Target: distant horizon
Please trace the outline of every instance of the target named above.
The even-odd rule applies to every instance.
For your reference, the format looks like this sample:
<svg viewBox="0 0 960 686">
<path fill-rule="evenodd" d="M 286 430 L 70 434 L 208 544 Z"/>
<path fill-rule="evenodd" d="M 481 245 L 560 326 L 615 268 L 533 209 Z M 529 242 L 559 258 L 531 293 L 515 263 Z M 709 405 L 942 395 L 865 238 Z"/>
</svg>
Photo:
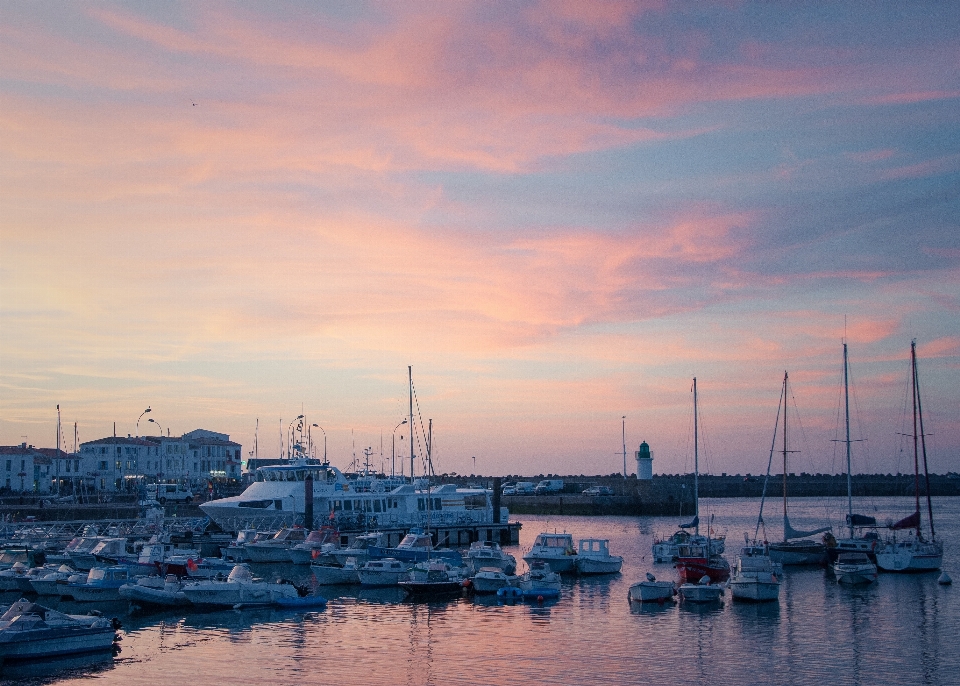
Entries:
<svg viewBox="0 0 960 686">
<path fill-rule="evenodd" d="M 229 4 L 7 3 L 0 5 L 2 84 L 0 134 L 0 444 L 57 444 L 58 413 L 65 444 L 107 436 L 213 428 L 250 450 L 279 453 L 298 415 L 338 466 L 372 450 L 380 464 L 409 453 L 409 367 L 412 371 L 417 457 L 423 456 L 432 417 L 434 467 L 441 471 L 621 471 L 643 440 L 663 473 L 693 471 L 692 378 L 698 379 L 701 473 L 765 472 L 785 369 L 790 373 L 789 457 L 797 472 L 843 472 L 842 345 L 849 344 L 853 465 L 866 474 L 912 470 L 909 349 L 917 341 L 928 460 L 934 472 L 960 471 L 960 3 L 731 3 L 534 2 Z"/>
</svg>

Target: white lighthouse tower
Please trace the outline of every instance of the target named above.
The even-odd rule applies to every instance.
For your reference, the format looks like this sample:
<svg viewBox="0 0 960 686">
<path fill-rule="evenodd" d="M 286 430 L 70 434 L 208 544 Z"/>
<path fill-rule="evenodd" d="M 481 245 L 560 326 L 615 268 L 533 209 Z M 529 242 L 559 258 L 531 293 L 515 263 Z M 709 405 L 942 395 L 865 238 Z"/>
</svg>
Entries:
<svg viewBox="0 0 960 686">
<path fill-rule="evenodd" d="M 653 476 L 652 464 L 653 458 L 648 444 L 645 441 L 640 444 L 639 448 L 635 453 L 635 457 L 637 464 L 637 479 L 651 481 Z"/>
</svg>

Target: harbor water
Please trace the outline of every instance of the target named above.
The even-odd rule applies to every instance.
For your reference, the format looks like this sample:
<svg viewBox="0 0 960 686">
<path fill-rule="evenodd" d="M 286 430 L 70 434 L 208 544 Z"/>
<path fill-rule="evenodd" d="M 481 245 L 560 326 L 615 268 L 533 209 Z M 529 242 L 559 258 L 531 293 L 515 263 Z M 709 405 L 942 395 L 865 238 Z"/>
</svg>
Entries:
<svg viewBox="0 0 960 686">
<path fill-rule="evenodd" d="M 627 588 L 651 571 L 660 579 L 676 579 L 672 565 L 652 563 L 651 546 L 655 534 L 670 535 L 680 517 L 604 517 L 522 516 L 521 545 L 506 548 L 519 559 L 540 531 L 570 532 L 575 538 L 609 538 L 611 552 L 625 557 L 620 575 L 565 579 L 559 601 L 502 603 L 491 597 L 464 597 L 440 603 L 409 603 L 398 589 L 317 588 L 329 601 L 325 608 L 308 611 L 254 609 L 129 614 L 126 603 L 97 608 L 123 621 L 121 655 L 79 658 L 54 664 L 4 666 L 1 683 L 81 684 L 94 678 L 100 686 L 225 683 L 230 684 L 438 685 L 621 684 L 779 684 L 849 686 L 864 684 L 960 684 L 960 498 L 934 499 L 936 535 L 946 543 L 943 568 L 958 580 L 953 586 L 938 585 L 938 573 L 915 575 L 884 574 L 868 588 L 841 587 L 824 568 L 788 568 L 777 603 L 748 605 L 725 597 L 720 606 L 630 605 Z M 746 532 L 753 536 L 760 499 L 701 500 L 702 534 L 713 517 L 713 532 L 727 534 L 727 557 L 732 563 Z M 846 499 L 796 499 L 790 503 L 790 522 L 798 530 L 832 524 L 840 537 Z M 856 512 L 877 516 L 880 523 L 912 512 L 911 498 L 859 499 Z M 258 576 L 309 581 L 309 567 L 251 565 Z M 767 540 L 781 540 L 781 502 L 767 500 L 765 517 Z M 71 612 L 88 611 L 88 605 L 65 601 L 52 604 Z"/>
</svg>

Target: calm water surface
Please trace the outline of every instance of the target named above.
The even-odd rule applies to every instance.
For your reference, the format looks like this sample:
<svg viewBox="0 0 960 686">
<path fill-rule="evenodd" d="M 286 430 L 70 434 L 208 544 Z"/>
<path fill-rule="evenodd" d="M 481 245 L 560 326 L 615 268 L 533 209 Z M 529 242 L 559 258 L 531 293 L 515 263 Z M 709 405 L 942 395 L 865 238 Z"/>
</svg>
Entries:
<svg viewBox="0 0 960 686">
<path fill-rule="evenodd" d="M 752 605 L 726 600 L 722 606 L 704 609 L 693 606 L 631 607 L 626 590 L 649 570 L 664 580 L 676 578 L 672 566 L 651 564 L 652 535 L 673 533 L 679 517 L 522 517 L 521 545 L 509 549 L 518 559 L 540 531 L 568 531 L 576 537 L 609 538 L 612 551 L 625 557 L 621 575 L 565 581 L 561 599 L 543 604 L 500 604 L 494 599 L 463 599 L 437 604 L 404 603 L 398 590 L 322 589 L 330 604 L 322 610 L 308 612 L 260 610 L 129 615 L 125 605 L 101 608 L 124 621 L 122 652 L 117 658 L 89 658 L 53 665 L 28 666 L 3 672 L 3 683 L 88 683 L 91 677 L 104 686 L 213 683 L 236 684 L 440 685 L 463 684 L 788 684 L 960 684 L 960 497 L 935 500 L 938 534 L 946 543 L 944 566 L 958 581 L 954 587 L 937 585 L 937 574 L 903 576 L 886 574 L 866 590 L 841 587 L 821 569 L 787 570 L 778 604 Z M 753 534 L 759 503 L 757 499 L 701 500 L 702 521 L 715 514 L 715 528 L 727 534 L 728 559 L 732 560 L 745 531 Z M 846 500 L 798 500 L 791 502 L 791 522 L 797 529 L 832 524 L 837 534 Z M 858 512 L 896 519 L 913 509 L 909 499 L 876 499 L 859 503 Z M 260 576 L 305 579 L 306 568 L 254 566 Z M 781 531 L 778 501 L 767 504 L 768 539 L 778 541 Z M 59 607 L 73 612 L 87 605 L 64 602 Z"/>
</svg>

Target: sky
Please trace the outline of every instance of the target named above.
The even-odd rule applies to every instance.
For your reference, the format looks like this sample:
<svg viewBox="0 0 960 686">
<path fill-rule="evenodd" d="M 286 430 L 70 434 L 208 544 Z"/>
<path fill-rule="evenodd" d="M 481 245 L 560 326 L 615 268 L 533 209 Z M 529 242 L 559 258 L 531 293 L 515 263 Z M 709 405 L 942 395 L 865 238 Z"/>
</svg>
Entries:
<svg viewBox="0 0 960 686">
<path fill-rule="evenodd" d="M 931 472 L 960 471 L 960 41 L 960 3 L 568 2 L 0 3 L 0 443 L 56 447 L 59 404 L 65 446 L 112 435 L 219 430 L 261 457 L 275 457 L 298 414 L 338 468 L 371 450 L 374 467 L 398 471 L 408 453 L 409 367 L 415 389 L 418 473 L 430 419 L 436 473 L 508 475 L 617 473 L 643 440 L 652 447 L 655 474 L 693 471 L 692 378 L 697 377 L 701 473 L 762 474 L 767 468 L 784 371 L 790 375 L 790 471 L 842 473 L 842 344 L 849 344 L 854 473 L 912 472 L 908 353 L 915 338 Z"/>
</svg>

